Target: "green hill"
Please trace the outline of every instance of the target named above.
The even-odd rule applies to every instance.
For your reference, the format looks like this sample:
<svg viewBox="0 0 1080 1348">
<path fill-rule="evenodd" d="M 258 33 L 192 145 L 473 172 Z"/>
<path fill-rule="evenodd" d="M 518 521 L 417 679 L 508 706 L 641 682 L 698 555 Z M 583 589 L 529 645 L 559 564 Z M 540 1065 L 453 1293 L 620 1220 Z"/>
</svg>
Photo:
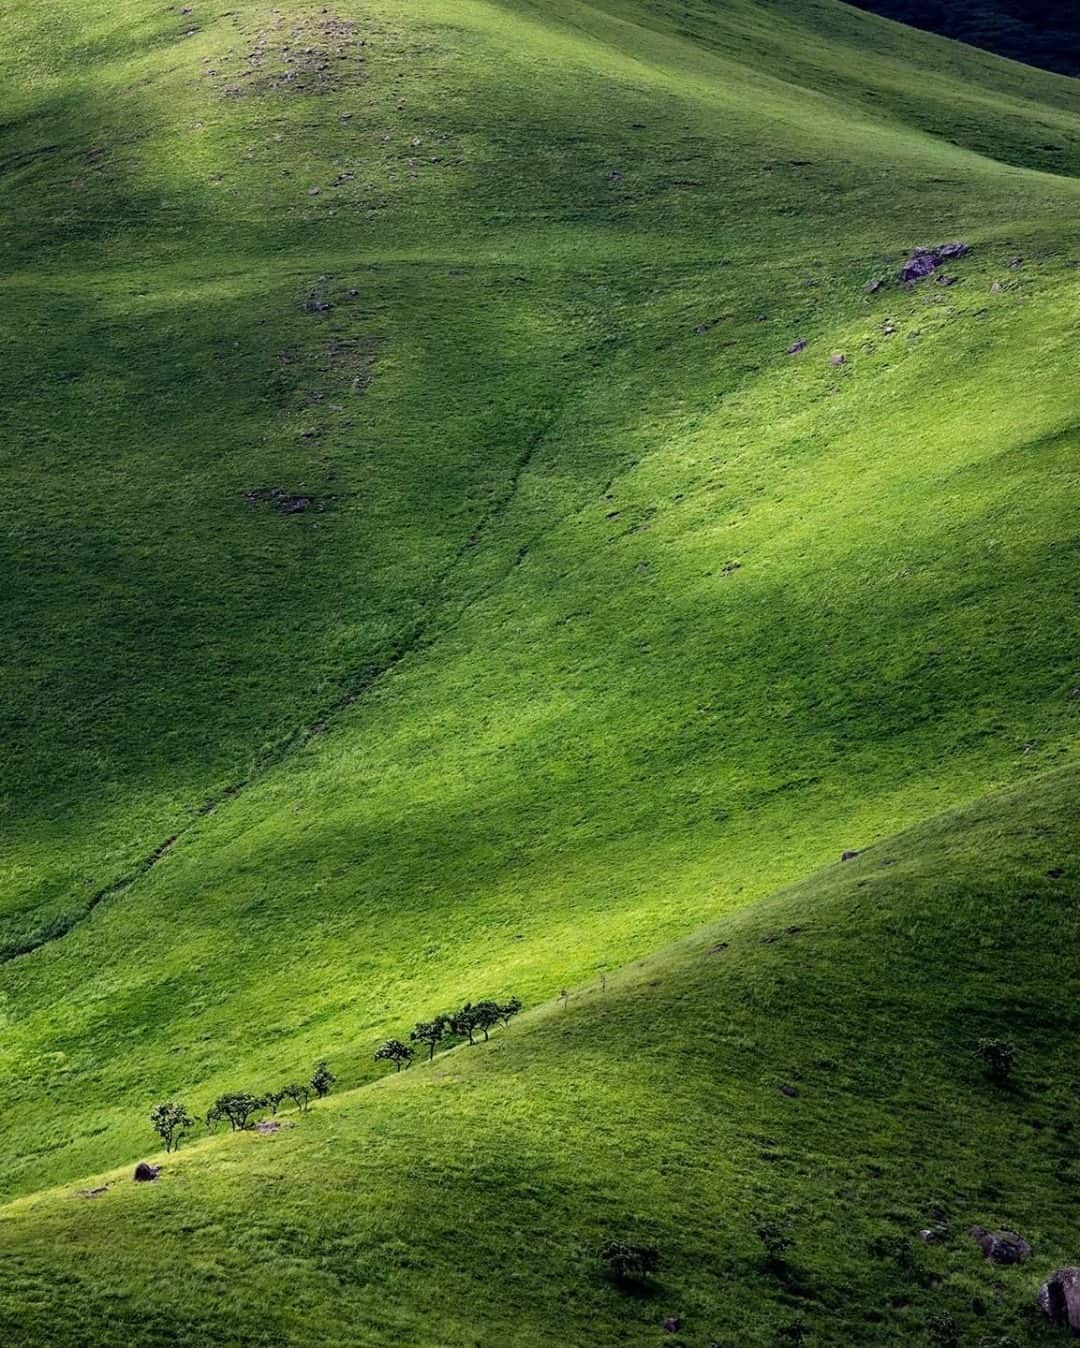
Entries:
<svg viewBox="0 0 1080 1348">
<path fill-rule="evenodd" d="M 597 1339 L 638 1323 L 605 1288 L 570 1278 L 566 1250 L 584 1260 L 608 1213 L 628 1213 L 587 1146 L 534 1185 L 530 1222 L 553 1223 L 541 1250 L 482 1237 L 499 1270 L 478 1268 L 439 1224 L 501 1203 L 498 1175 L 486 1179 L 471 1114 L 438 1123 L 459 1163 L 427 1228 L 419 1156 L 425 1076 L 346 1097 L 273 1142 L 291 1156 L 297 1252 L 277 1234 L 257 1244 L 268 1181 L 241 1142 L 182 1160 L 204 1214 L 172 1207 L 179 1183 L 78 1205 L 31 1197 L 141 1158 L 149 1106 L 268 1086 L 327 1056 L 350 1092 L 377 1076 L 373 1047 L 422 1016 L 469 999 L 518 993 L 529 1008 L 730 915 L 756 922 L 770 893 L 857 849 L 1005 786 L 1059 809 L 1075 742 L 1080 94 L 1075 83 L 896 26 L 831 0 L 382 0 L 359 7 L 60 0 L 13 4 L 0 17 L 4 660 L 0 663 L 0 1197 L 27 1200 L 4 1227 L 18 1270 L 5 1310 L 24 1342 L 208 1341 L 196 1305 L 219 1280 L 234 1342 L 548 1342 L 541 1284 L 567 1315 L 595 1316 Z M 511 1090 L 518 1113 L 482 1123 L 503 1138 L 526 1123 L 547 1167 L 577 1135 L 568 1088 L 547 1102 L 540 1057 L 564 1082 L 584 1073 L 579 1049 L 551 1056 L 543 1017 L 477 1059 L 478 1092 Z M 323 1267 L 305 1193 L 322 1194 L 341 1160 L 330 1139 L 334 1118 L 366 1148 L 367 1100 L 392 1111 L 379 1135 L 379 1204 L 344 1179 L 332 1244 L 356 1260 L 383 1249 L 377 1308 Z M 656 1204 L 684 1312 L 748 1335 L 733 1290 L 690 1290 L 710 1221 L 777 1175 L 757 1158 L 695 1209 Z M 877 1286 L 901 1296 L 892 1265 L 813 1255 L 835 1298 L 848 1277 L 855 1337 L 829 1339 L 819 1292 L 807 1312 L 826 1342 L 901 1342 L 910 1316 L 901 1304 L 865 1320 Z M 627 1195 L 645 1150 L 668 1156 L 674 1128 L 749 1089 L 743 1062 L 644 1103 Z M 1018 909 L 988 958 L 1024 1006 L 1029 1038 L 1059 1022 L 1061 984 L 1013 972 L 1031 938 Z M 62 1314 L 64 1261 L 44 1254 L 80 1230 L 134 1251 Z M 912 1114 L 937 1108 L 971 1037 L 957 1025 L 926 1031 L 931 1051 L 952 1055 L 923 1093 L 905 1047 Z M 604 1003 L 604 1063 L 661 1052 L 622 994 Z M 957 240 L 969 246 L 936 276 L 909 287 L 897 282 L 911 249 Z M 174 1282 L 166 1296 L 148 1251 L 125 1244 L 141 1221 L 176 1221 L 161 1254 Z M 871 1002 L 880 977 L 874 946 L 847 950 L 848 985 Z M 423 1295 L 397 1271 L 415 1240 L 438 1273 Z M 499 1276 L 465 1315 L 442 1260 L 468 1279 Z M 805 1208 L 819 1223 L 860 1222 L 848 1197 Z M 689 993 L 676 1042 L 716 1012 Z M 706 1164 L 705 1133 L 685 1137 L 685 1164 Z M 1012 862 L 990 846 L 983 886 Z M 762 979 L 775 951 L 729 976 Z M 261 1330 L 227 1289 L 248 1286 Z M 1030 1224 L 1050 1187 L 1033 1174 Z"/>
<path fill-rule="evenodd" d="M 223 1136 L 168 1158 L 157 1185 L 134 1185 L 125 1170 L 83 1182 L 97 1197 L 60 1190 L 0 1209 L 1 1313 L 11 1343 L 441 1344 L 672 1343 L 661 1322 L 675 1317 L 683 1344 L 778 1344 L 801 1322 L 808 1343 L 871 1344 L 1044 1342 L 1032 1313 L 1035 1287 L 1051 1268 L 1075 1258 L 1075 1047 L 1078 1024 L 1077 773 L 1057 772 L 933 821 L 729 917 L 657 955 L 529 1014 L 486 1044 L 454 1050 L 415 1070 L 324 1102 L 274 1136 Z M 650 1295 L 623 1293 L 604 1277 L 595 1252 L 611 1235 L 655 1244 L 662 1262 Z M 1002 1269 L 984 1260 L 968 1226 L 1016 1228 L 1034 1247 L 1030 1262 Z M 1018 1046 L 1020 1067 L 1011 1086 L 988 1084 L 971 1052 L 979 1036 L 1005 1034 Z M 773 1270 L 754 1231 L 768 1221 L 794 1243 Z M 918 1230 L 934 1227 L 941 1241 L 923 1245 Z"/>
</svg>

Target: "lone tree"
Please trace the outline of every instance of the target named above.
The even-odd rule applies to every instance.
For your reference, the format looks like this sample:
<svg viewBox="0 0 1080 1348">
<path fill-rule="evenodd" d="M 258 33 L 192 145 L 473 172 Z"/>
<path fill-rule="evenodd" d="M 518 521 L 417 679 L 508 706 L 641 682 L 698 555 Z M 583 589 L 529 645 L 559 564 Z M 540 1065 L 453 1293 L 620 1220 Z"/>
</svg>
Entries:
<svg viewBox="0 0 1080 1348">
<path fill-rule="evenodd" d="M 989 1079 L 997 1084 L 1003 1084 L 1009 1081 L 1016 1065 L 1017 1053 L 1015 1046 L 1007 1041 L 990 1038 L 981 1038 L 978 1042 L 975 1053 L 981 1062 Z"/>
<path fill-rule="evenodd" d="M 214 1124 L 223 1119 L 228 1120 L 231 1131 L 242 1131 L 247 1128 L 252 1116 L 265 1105 L 264 1098 L 245 1092 L 230 1092 L 217 1098 L 206 1117 L 207 1126 L 212 1130 Z"/>
<path fill-rule="evenodd" d="M 496 1026 L 502 1020 L 502 1008 L 492 1000 L 479 1001 L 472 1008 L 476 1028 L 483 1032 L 484 1040 L 488 1042 L 490 1029 Z"/>
<path fill-rule="evenodd" d="M 522 1008 L 522 1002 L 518 997 L 513 996 L 505 1003 L 499 1006 L 499 1017 L 506 1027 L 509 1025 L 511 1019 L 521 1012 Z"/>
<path fill-rule="evenodd" d="M 337 1078 L 329 1069 L 327 1060 L 320 1060 L 316 1066 L 310 1081 L 310 1086 L 319 1098 L 323 1098 L 329 1094 Z"/>
<path fill-rule="evenodd" d="M 769 1219 L 758 1219 L 754 1228 L 755 1234 L 764 1248 L 766 1256 L 765 1262 L 767 1267 L 773 1270 L 782 1270 L 786 1264 L 785 1255 L 795 1242 L 776 1221 Z"/>
<path fill-rule="evenodd" d="M 307 1113 L 313 1093 L 311 1086 L 301 1083 L 292 1083 L 282 1088 L 280 1093 L 283 1099 L 287 1098 L 292 1100 L 296 1105 L 299 1112 Z"/>
<path fill-rule="evenodd" d="M 180 1139 L 195 1125 L 195 1121 L 182 1104 L 171 1102 L 163 1102 L 153 1108 L 149 1117 L 154 1128 L 165 1144 L 167 1153 L 179 1148 Z"/>
<path fill-rule="evenodd" d="M 475 1007 L 470 1003 L 466 1003 L 461 1009 L 451 1014 L 447 1019 L 449 1029 L 452 1034 L 467 1037 L 470 1046 L 475 1043 L 474 1036 L 475 1031 L 479 1027 Z"/>
<path fill-rule="evenodd" d="M 433 1059 L 436 1046 L 445 1037 L 447 1029 L 447 1016 L 439 1015 L 432 1020 L 418 1022 L 415 1027 L 410 1033 L 410 1040 L 414 1043 L 422 1043 L 427 1045 L 429 1049 L 429 1062 Z"/>
<path fill-rule="evenodd" d="M 611 1274 L 617 1283 L 624 1284 L 643 1280 L 655 1272 L 659 1265 L 659 1253 L 656 1247 L 631 1243 L 619 1240 L 610 1240 L 598 1252 L 599 1259 L 607 1265 Z"/>
<path fill-rule="evenodd" d="M 411 1064 L 415 1051 L 408 1045 L 397 1039 L 390 1039 L 382 1044 L 373 1056 L 376 1061 L 393 1061 L 396 1071 L 400 1073 L 403 1063 L 406 1068 Z"/>
</svg>

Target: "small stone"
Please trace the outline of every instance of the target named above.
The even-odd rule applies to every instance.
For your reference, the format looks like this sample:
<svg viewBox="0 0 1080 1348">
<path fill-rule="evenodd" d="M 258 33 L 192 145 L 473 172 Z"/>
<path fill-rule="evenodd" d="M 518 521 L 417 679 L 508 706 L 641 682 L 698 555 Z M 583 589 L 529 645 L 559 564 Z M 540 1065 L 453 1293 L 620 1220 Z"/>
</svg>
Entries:
<svg viewBox="0 0 1080 1348">
<path fill-rule="evenodd" d="M 679 1331 L 680 1325 L 680 1320 L 676 1317 L 668 1317 L 664 1319 L 662 1327 L 667 1333 L 675 1333 Z"/>
<path fill-rule="evenodd" d="M 862 854 L 862 849 L 856 850 L 845 850 L 841 856 L 841 861 L 844 862 L 854 859 Z"/>
<path fill-rule="evenodd" d="M 807 346 L 806 340 L 800 338 L 793 343 L 787 350 L 787 354 L 791 355 L 798 354 L 805 350 Z"/>
<path fill-rule="evenodd" d="M 990 288 L 990 294 L 999 294 L 1003 292 L 1003 287 L 1000 282 L 994 281 Z"/>
<path fill-rule="evenodd" d="M 313 197 L 320 195 L 320 187 L 314 186 L 308 189 L 308 195 Z"/>
<path fill-rule="evenodd" d="M 785 1083 L 779 1088 L 782 1095 L 789 1098 L 798 1098 L 801 1093 L 797 1087 L 789 1083 Z"/>
<path fill-rule="evenodd" d="M 936 278 L 936 283 L 940 286 L 950 286 L 956 283 L 957 278 L 951 274 L 941 273 Z"/>
<path fill-rule="evenodd" d="M 1023 257 L 1017 256 L 1011 259 L 1008 264 L 1010 269 L 1015 270 L 1022 268 L 1024 261 Z"/>
<path fill-rule="evenodd" d="M 838 367 L 844 365 L 846 359 L 843 353 L 833 353 L 830 357 L 830 364 L 835 367 Z"/>
<path fill-rule="evenodd" d="M 882 287 L 884 283 L 881 279 L 875 278 L 866 283 L 865 292 L 869 295 L 877 293 Z"/>
<path fill-rule="evenodd" d="M 160 1173 L 161 1167 L 144 1162 L 140 1162 L 135 1168 L 133 1179 L 137 1182 L 152 1182 L 156 1180 Z"/>
</svg>

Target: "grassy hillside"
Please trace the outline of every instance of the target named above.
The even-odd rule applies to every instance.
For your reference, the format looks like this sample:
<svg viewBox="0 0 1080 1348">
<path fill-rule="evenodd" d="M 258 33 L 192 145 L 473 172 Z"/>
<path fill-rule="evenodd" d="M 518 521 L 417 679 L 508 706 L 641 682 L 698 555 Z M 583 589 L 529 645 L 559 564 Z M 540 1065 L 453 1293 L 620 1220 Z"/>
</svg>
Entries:
<svg viewBox="0 0 1080 1348">
<path fill-rule="evenodd" d="M 325 1101 L 274 1137 L 221 1136 L 169 1157 L 157 1185 L 134 1185 L 125 1169 L 78 1185 L 107 1191 L 87 1200 L 69 1187 L 0 1209 L 0 1319 L 7 1343 L 98 1344 L 658 1344 L 1034 1344 L 1058 1341 L 1032 1314 L 1034 1288 L 1052 1267 L 1076 1259 L 1075 1056 L 1080 985 L 1076 771 L 1045 776 L 886 841 L 609 978 L 531 1012 L 486 1045 L 453 1050 L 398 1077 Z M 648 1294 L 622 1292 L 606 1279 L 594 1253 L 610 1235 L 655 1243 L 662 1266 Z M 1029 1263 L 1004 1269 L 985 1262 L 967 1227 L 1015 1227 L 1034 1247 Z M 1019 1048 L 1019 1069 L 1011 1086 L 988 1084 L 971 1052 L 980 1035 L 1005 1035 Z M 782 1267 L 770 1268 L 755 1229 L 770 1220 L 793 1242 Z M 941 1243 L 922 1244 L 918 1231 L 943 1226 Z"/>
<path fill-rule="evenodd" d="M 857 848 L 1008 784 L 1024 790 L 1067 761 L 1076 737 L 1075 317 L 1080 290 L 1080 95 L 1074 85 L 823 0 L 380 1 L 354 6 L 19 0 L 0 16 L 4 458 L 0 825 L 0 1196 L 13 1199 L 139 1158 L 149 1104 L 295 1077 L 326 1053 L 349 1089 L 373 1079 L 372 1046 L 429 1010 L 516 991 L 531 1007 L 652 952 Z M 910 248 L 965 239 L 951 285 L 896 283 Z M 47 1208 L 23 1208 L 15 1238 L 32 1275 Z M 27 1288 L 17 1332 L 42 1335 L 56 1307 Z M 219 1225 L 226 1232 L 252 1197 L 247 1170 Z M 382 1155 L 396 1177 L 411 1135 L 388 1133 Z M 519 1079 L 523 1112 L 544 1121 L 544 1094 Z M 229 1238 L 211 1231 L 193 1243 L 227 1263 Z M 297 1176 L 323 1163 L 297 1133 Z M 621 1051 L 646 1049 L 628 1009 Z M 427 1342 L 465 1341 L 442 1319 Z M 1032 1015 L 1054 1018 L 1039 983 Z M 448 1317 L 445 1280 L 430 1293 Z"/>
</svg>

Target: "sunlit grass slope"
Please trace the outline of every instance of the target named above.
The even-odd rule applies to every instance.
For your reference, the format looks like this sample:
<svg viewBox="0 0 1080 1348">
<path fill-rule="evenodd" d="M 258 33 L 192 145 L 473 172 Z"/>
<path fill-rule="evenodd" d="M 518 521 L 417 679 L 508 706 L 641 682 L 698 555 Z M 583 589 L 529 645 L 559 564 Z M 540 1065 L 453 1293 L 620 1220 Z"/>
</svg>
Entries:
<svg viewBox="0 0 1080 1348">
<path fill-rule="evenodd" d="M 664 951 L 525 1016 L 487 1045 L 454 1050 L 407 1074 L 328 1100 L 275 1137 L 218 1137 L 171 1156 L 157 1185 L 134 1185 L 126 1169 L 77 1184 L 108 1191 L 88 1200 L 69 1187 L 0 1209 L 0 1323 L 10 1344 L 616 1345 L 770 1345 L 794 1341 L 832 1345 L 1037 1344 L 1057 1341 L 1032 1312 L 1034 1290 L 1050 1268 L 1077 1258 L 1075 1120 L 1080 957 L 1076 770 L 1056 771 L 943 816 L 728 917 Z M 611 1235 L 656 1244 L 662 1267 L 649 1297 L 622 1293 L 605 1279 L 594 1253 Z M 985 1262 L 967 1227 L 1016 1228 L 1034 1249 L 1028 1264 L 1001 1269 Z M 1009 1037 L 1019 1051 L 1017 1078 L 1008 1088 L 988 1084 L 971 1052 L 981 1035 Z M 770 1270 L 754 1229 L 769 1220 L 794 1241 L 784 1270 Z M 945 1225 L 942 1244 L 922 1244 L 919 1229 Z M 661 1328 L 669 1316 L 681 1322 L 674 1338 Z"/>
<path fill-rule="evenodd" d="M 517 993 L 531 1003 L 658 947 L 868 841 L 1063 761 L 1075 740 L 1076 352 L 1080 99 L 1071 85 L 829 3 L 372 3 L 362 7 L 79 2 L 8 6 L 3 15 L 4 500 L 3 833 L 0 992 L 0 1189 L 13 1196 L 138 1157 L 150 1102 L 293 1077 L 327 1053 L 348 1086 L 369 1079 L 378 1038 L 465 997 Z M 908 248 L 952 238 L 972 244 L 952 286 L 899 290 L 893 280 Z"/>
</svg>

